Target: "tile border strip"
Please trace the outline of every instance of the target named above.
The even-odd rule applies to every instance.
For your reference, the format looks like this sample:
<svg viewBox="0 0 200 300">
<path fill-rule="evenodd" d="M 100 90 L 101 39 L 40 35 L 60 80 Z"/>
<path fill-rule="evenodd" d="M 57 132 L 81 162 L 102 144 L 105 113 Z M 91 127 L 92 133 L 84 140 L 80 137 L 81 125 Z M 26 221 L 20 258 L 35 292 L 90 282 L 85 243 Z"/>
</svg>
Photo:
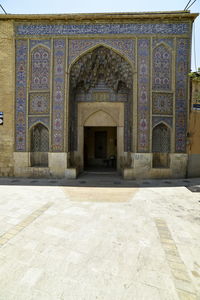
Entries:
<svg viewBox="0 0 200 300">
<path fill-rule="evenodd" d="M 175 286 L 179 299 L 182 300 L 188 299 L 193 300 L 197 300 L 196 292 L 194 288 L 186 267 L 184 263 L 181 258 L 175 242 L 172 237 L 171 233 L 164 219 L 159 218 L 155 218 L 154 221 L 158 231 L 160 239 L 161 244 L 164 250 L 166 256 L 167 262 L 171 271 L 174 281 Z"/>
<path fill-rule="evenodd" d="M 0 237 L 0 247 L 2 247 L 4 245 L 21 231 L 27 227 L 29 225 L 41 215 L 50 207 L 54 204 L 51 202 L 49 202 L 37 209 L 23 220 L 21 222 L 14 226 L 9 230 L 2 235 Z"/>
</svg>

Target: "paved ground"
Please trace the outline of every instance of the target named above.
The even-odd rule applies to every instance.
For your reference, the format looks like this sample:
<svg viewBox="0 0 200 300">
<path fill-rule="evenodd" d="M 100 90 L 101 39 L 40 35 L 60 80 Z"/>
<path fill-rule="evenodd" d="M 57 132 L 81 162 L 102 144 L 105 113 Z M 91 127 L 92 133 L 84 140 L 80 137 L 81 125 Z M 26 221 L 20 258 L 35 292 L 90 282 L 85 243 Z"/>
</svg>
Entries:
<svg viewBox="0 0 200 300">
<path fill-rule="evenodd" d="M 67 183 L 63 180 L 12 179 L 0 178 L 0 300 L 58 300 L 155 300 L 159 299 L 164 300 L 186 300 L 200 299 L 200 192 L 193 192 L 200 190 L 200 180 L 162 180 L 124 181 L 112 174 L 108 176 L 85 175 L 74 181 Z"/>
</svg>

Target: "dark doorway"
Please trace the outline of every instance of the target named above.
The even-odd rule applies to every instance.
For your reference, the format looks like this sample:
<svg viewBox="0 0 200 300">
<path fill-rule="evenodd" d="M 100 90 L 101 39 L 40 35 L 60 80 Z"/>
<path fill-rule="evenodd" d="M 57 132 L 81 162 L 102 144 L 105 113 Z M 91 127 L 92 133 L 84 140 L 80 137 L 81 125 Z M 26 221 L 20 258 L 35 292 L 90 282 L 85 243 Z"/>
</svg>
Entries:
<svg viewBox="0 0 200 300">
<path fill-rule="evenodd" d="M 117 150 L 117 132 L 116 127 L 84 127 L 84 169 L 94 171 L 107 171 L 116 170 Z"/>
<path fill-rule="evenodd" d="M 95 159 L 106 159 L 107 151 L 107 131 L 96 131 L 95 134 Z"/>
</svg>

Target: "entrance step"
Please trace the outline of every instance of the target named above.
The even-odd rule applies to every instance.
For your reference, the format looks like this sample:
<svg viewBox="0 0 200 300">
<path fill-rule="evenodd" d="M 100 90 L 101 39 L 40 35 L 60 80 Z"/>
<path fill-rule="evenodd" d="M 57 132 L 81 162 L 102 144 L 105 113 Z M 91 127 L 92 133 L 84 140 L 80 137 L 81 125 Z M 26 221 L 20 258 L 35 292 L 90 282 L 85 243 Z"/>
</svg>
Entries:
<svg viewBox="0 0 200 300">
<path fill-rule="evenodd" d="M 83 171 L 85 172 L 80 175 L 80 176 L 96 174 L 94 175 L 110 175 L 108 176 L 112 175 L 120 177 L 118 176 L 120 176 L 118 172 L 114 171 Z"/>
</svg>

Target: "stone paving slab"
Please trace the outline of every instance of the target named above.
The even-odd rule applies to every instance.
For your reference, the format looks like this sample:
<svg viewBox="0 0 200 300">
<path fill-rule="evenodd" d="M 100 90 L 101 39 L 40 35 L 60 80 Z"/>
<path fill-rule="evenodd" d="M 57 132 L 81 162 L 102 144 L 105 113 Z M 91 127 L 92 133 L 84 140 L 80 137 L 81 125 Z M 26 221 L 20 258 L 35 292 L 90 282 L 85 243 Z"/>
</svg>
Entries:
<svg viewBox="0 0 200 300">
<path fill-rule="evenodd" d="M 42 180 L 24 179 L 11 183 L 14 179 L 0 178 L 0 300 L 62 300 L 92 300 L 97 299 L 104 300 L 164 300 L 189 300 L 200 300 L 200 194 L 192 192 L 186 188 L 184 184 L 199 185 L 199 179 L 193 179 L 188 182 L 167 180 L 171 183 L 166 183 L 162 180 L 153 181 L 147 180 L 134 182 L 134 186 L 130 186 L 131 182 L 126 183 L 118 177 L 114 178 L 104 177 L 104 181 L 108 182 L 109 186 L 101 185 L 102 177 L 91 177 L 77 179 L 86 182 L 85 188 L 80 182 L 76 187 L 72 184 L 68 186 L 61 180 Z M 120 182 L 119 186 L 115 186 L 115 181 Z"/>
</svg>

